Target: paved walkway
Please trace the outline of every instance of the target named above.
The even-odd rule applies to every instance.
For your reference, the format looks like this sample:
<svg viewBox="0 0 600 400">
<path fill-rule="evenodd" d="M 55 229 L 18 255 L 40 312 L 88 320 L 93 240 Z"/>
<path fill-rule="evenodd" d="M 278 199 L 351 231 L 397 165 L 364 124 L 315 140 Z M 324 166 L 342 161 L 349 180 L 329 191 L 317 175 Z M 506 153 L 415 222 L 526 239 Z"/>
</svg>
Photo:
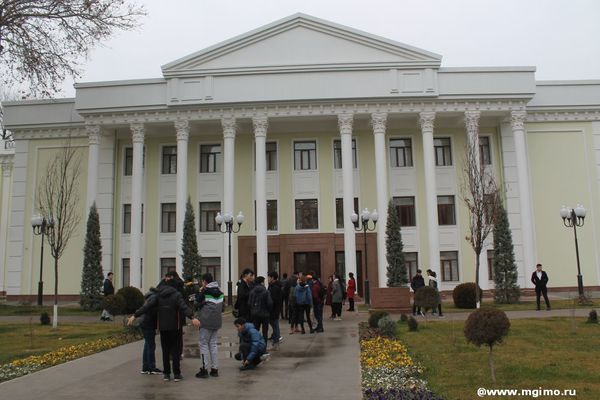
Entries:
<svg viewBox="0 0 600 400">
<path fill-rule="evenodd" d="M 161 375 L 140 375 L 142 342 L 133 343 L 54 367 L 0 384 L 0 398 L 5 399 L 34 400 L 129 399 L 149 399 L 180 400 L 206 398 L 214 398 L 222 400 L 237 399 L 286 400 L 314 398 L 325 398 L 335 400 L 361 400 L 358 334 L 358 321 L 366 319 L 367 313 L 343 314 L 344 321 L 326 321 L 324 334 L 289 335 L 289 325 L 282 325 L 284 340 L 278 352 L 272 352 L 271 360 L 253 371 L 238 371 L 239 362 L 233 359 L 237 338 L 230 316 L 225 319 L 220 342 L 220 377 L 200 380 L 194 377 L 199 367 L 199 358 L 185 357 L 182 363 L 182 372 L 185 378 L 182 382 L 164 382 Z M 197 334 L 193 330 L 184 336 L 187 344 L 193 345 Z M 157 365 L 161 367 L 159 342 L 157 336 Z"/>
</svg>

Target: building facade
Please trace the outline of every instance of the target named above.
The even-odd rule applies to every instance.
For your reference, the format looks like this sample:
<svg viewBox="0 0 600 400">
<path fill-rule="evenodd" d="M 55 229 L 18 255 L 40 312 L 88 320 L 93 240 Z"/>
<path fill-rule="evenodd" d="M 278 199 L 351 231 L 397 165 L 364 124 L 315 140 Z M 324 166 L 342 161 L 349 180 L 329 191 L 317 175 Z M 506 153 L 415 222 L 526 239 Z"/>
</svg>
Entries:
<svg viewBox="0 0 600 400">
<path fill-rule="evenodd" d="M 442 68 L 440 55 L 299 13 L 162 66 L 163 78 L 76 84 L 76 98 L 4 103 L 6 125 L 15 137 L 15 149 L 0 155 L 2 163 L 0 234 L 0 291 L 14 297 L 35 295 L 39 278 L 40 238 L 32 233 L 29 222 L 36 211 L 36 186 L 49 161 L 69 139 L 81 158 L 79 189 L 81 224 L 60 262 L 60 294 L 75 295 L 79 292 L 87 209 L 95 201 L 100 213 L 104 271 L 114 271 L 117 286 L 151 287 L 170 269 L 181 270 L 180 253 L 185 203 L 189 197 L 195 210 L 198 241 L 204 269 L 214 274 L 224 287 L 246 266 L 263 276 L 269 271 L 311 270 L 324 277 L 336 271 L 357 273 L 360 293 L 367 275 L 373 287 L 386 285 L 385 230 L 388 202 L 391 198 L 401 218 L 404 247 L 409 271 L 430 268 L 440 274 L 442 290 L 450 290 L 458 283 L 475 280 L 475 256 L 467 240 L 468 214 L 461 195 L 465 149 L 470 140 L 479 150 L 480 160 L 502 186 L 512 232 L 521 288 L 532 288 L 529 278 L 537 262 L 544 263 L 553 287 L 576 287 L 575 249 L 571 231 L 564 227 L 559 216 L 560 206 L 583 204 L 587 209 L 586 223 L 578 235 L 585 288 L 600 286 L 600 112 L 600 81 L 536 82 L 534 67 Z M 220 233 L 214 219 L 218 212 L 245 215 L 241 230 L 233 235 L 230 264 L 227 236 Z M 364 239 L 350 222 L 350 215 L 366 208 L 379 214 L 378 228 Z M 481 287 L 491 289 L 491 243 L 481 254 Z M 43 281 L 53 281 L 53 270 L 45 268 Z M 52 265 L 48 251 L 44 262 Z"/>
</svg>

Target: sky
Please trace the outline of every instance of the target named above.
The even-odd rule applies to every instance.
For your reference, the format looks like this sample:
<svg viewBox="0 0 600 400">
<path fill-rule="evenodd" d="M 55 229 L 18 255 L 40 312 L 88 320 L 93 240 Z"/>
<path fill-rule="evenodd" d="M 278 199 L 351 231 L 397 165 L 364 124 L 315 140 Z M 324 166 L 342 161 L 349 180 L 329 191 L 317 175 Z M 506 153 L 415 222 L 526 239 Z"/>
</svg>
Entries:
<svg viewBox="0 0 600 400">
<path fill-rule="evenodd" d="M 515 66 L 536 66 L 536 80 L 565 80 L 600 79 L 600 1 L 593 0 L 333 0 L 136 0 L 147 8 L 148 15 L 141 19 L 142 25 L 135 31 L 117 33 L 111 40 L 94 49 L 82 67 L 83 73 L 78 82 L 87 82 L 161 77 L 161 65 L 288 16 L 300 12 L 442 55 L 442 67 Z M 73 79 L 63 83 L 63 92 L 56 97 L 74 97 Z"/>
</svg>

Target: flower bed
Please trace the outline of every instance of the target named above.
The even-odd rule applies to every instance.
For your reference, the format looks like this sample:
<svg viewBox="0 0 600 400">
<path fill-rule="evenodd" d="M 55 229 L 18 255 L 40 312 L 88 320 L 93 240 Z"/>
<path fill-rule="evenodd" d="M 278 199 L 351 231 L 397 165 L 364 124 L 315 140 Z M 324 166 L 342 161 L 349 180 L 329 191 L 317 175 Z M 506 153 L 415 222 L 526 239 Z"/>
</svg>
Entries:
<svg viewBox="0 0 600 400">
<path fill-rule="evenodd" d="M 116 347 L 140 339 L 139 335 L 131 334 L 122 334 L 76 345 L 63 347 L 51 352 L 40 355 L 34 355 L 21 359 L 15 360 L 6 364 L 0 365 L 0 382 L 9 380 L 53 366 Z"/>
<path fill-rule="evenodd" d="M 421 400 L 435 400 L 440 399 L 427 389 L 427 383 L 423 376 L 423 368 L 412 360 L 406 348 L 399 340 L 380 337 L 376 335 L 376 330 L 362 326 L 360 343 L 361 351 L 362 386 L 364 399 L 373 400 L 394 400 L 398 399 Z"/>
</svg>

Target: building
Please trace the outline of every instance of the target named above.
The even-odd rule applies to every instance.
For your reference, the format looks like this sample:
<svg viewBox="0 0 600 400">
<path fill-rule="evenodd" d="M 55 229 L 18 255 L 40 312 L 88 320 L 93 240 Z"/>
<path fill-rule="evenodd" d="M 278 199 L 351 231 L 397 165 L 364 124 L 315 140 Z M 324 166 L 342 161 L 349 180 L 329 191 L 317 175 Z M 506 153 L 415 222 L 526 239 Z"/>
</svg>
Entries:
<svg viewBox="0 0 600 400">
<path fill-rule="evenodd" d="M 529 278 L 537 261 L 545 264 L 553 287 L 572 288 L 576 286 L 575 250 L 571 231 L 564 228 L 558 212 L 562 205 L 584 204 L 588 211 L 585 225 L 578 234 L 585 287 L 600 286 L 600 81 L 536 82 L 534 67 L 442 68 L 440 55 L 302 14 L 296 14 L 162 66 L 162 78 L 126 81 L 77 83 L 75 99 L 5 102 L 5 123 L 15 136 L 14 156 L 2 154 L 3 169 L 0 242 L 0 289 L 13 298 L 36 294 L 40 257 L 40 238 L 33 235 L 29 222 L 35 212 L 35 187 L 50 158 L 70 139 L 82 158 L 79 187 L 82 222 L 61 261 L 60 293 L 65 296 L 79 293 L 84 231 L 88 207 L 95 201 L 100 211 L 104 270 L 115 272 L 117 287 L 130 284 L 148 289 L 168 270 L 181 268 L 178 256 L 184 205 L 189 195 L 196 211 L 199 247 L 206 270 L 215 273 L 224 288 L 229 278 L 227 236 L 217 232 L 217 212 L 243 213 L 246 221 L 232 239 L 232 281 L 236 280 L 240 268 L 255 266 L 259 275 L 271 271 L 313 270 L 325 277 L 335 270 L 358 273 L 359 291 L 366 276 L 364 254 L 368 250 L 368 276 L 372 286 L 385 286 L 385 224 L 388 199 L 393 198 L 401 215 L 403 240 L 410 270 L 429 267 L 440 273 L 442 290 L 451 290 L 457 283 L 474 280 L 474 254 L 466 240 L 468 215 L 460 195 L 466 142 L 478 140 L 481 159 L 505 188 L 505 203 L 509 213 L 521 288 L 531 288 Z M 379 210 L 378 231 L 368 234 L 367 249 L 349 221 L 351 213 L 365 208 Z M 489 252 L 482 253 L 481 287 L 490 289 Z M 53 270 L 46 267 L 43 280 L 53 281 Z M 52 265 L 49 253 L 45 253 L 46 265 Z"/>
</svg>

